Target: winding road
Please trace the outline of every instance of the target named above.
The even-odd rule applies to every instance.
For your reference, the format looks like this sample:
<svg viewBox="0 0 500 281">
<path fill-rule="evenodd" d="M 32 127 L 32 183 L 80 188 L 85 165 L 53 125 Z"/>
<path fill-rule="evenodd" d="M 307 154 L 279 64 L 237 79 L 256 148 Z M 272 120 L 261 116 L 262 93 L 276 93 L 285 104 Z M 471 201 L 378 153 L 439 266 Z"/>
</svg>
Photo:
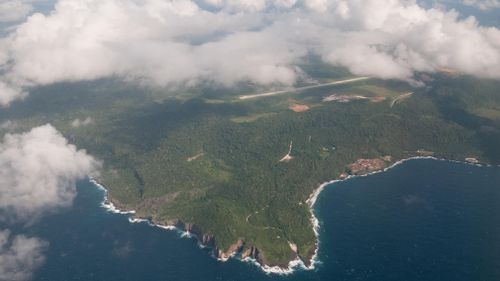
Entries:
<svg viewBox="0 0 500 281">
<path fill-rule="evenodd" d="M 409 93 L 403 94 L 397 97 L 391 102 L 390 106 L 391 108 L 398 102 L 407 98 L 408 98 L 413 95 L 413 92 L 411 92 Z"/>
</svg>

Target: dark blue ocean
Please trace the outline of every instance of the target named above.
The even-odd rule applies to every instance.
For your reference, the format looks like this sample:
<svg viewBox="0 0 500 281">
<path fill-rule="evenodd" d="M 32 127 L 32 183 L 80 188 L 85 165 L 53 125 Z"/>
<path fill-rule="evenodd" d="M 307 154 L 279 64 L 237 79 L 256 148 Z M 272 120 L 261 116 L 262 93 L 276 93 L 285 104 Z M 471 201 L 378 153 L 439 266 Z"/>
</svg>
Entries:
<svg viewBox="0 0 500 281">
<path fill-rule="evenodd" d="M 500 167 L 479 167 L 443 161 L 425 159 L 408 161 L 386 172 L 364 177 L 355 178 L 328 186 L 320 196 L 315 207 L 321 225 L 319 257 L 322 263 L 315 271 L 301 271 L 288 276 L 268 275 L 253 265 L 233 260 L 222 263 L 208 256 L 207 251 L 199 248 L 195 240 L 181 237 L 174 231 L 168 231 L 142 224 L 130 224 L 125 215 L 111 214 L 99 206 L 104 193 L 88 182 L 79 183 L 77 197 L 72 208 L 64 212 L 46 217 L 42 221 L 18 231 L 26 234 L 39 237 L 50 242 L 45 264 L 36 271 L 34 280 L 61 281 L 86 280 L 126 281 L 181 280 L 311 280 L 436 281 L 500 281 Z"/>
</svg>

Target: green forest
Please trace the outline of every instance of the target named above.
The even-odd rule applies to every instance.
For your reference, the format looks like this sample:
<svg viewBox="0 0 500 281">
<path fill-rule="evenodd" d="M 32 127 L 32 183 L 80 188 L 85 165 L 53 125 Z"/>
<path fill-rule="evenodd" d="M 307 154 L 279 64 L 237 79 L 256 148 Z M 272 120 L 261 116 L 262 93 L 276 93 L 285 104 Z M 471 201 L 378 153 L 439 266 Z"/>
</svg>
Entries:
<svg viewBox="0 0 500 281">
<path fill-rule="evenodd" d="M 423 154 L 462 161 L 466 158 L 473 157 L 484 163 L 500 163 L 500 82 L 459 75 L 451 76 L 437 73 L 428 78 L 424 86 L 414 87 L 404 82 L 369 79 L 357 82 L 246 100 L 239 99 L 239 95 L 263 92 L 271 89 L 248 84 L 237 85 L 236 89 L 205 85 L 179 92 L 173 92 L 162 89 L 146 89 L 113 80 L 91 82 L 65 83 L 35 89 L 28 98 L 0 112 L 0 123 L 9 120 L 16 122 L 16 130 L 21 131 L 50 122 L 73 143 L 104 162 L 99 180 L 109 189 L 111 201 L 121 208 L 136 210 L 138 216 L 160 224 L 170 224 L 177 221 L 194 224 L 199 233 L 213 235 L 216 248 L 225 251 L 240 238 L 245 241 L 243 250 L 253 247 L 259 250 L 259 261 L 268 265 L 286 266 L 295 256 L 288 243 L 297 244 L 299 257 L 307 263 L 316 249 L 316 239 L 312 228 L 310 208 L 306 201 L 314 190 L 323 182 L 338 178 L 341 173 L 348 172 L 347 165 L 361 158 L 367 159 L 391 156 L 391 162 Z M 319 83 L 352 77 L 344 69 L 302 66 Z M 308 106 L 304 112 L 295 112 L 288 107 L 295 104 Z M 344 97 L 349 102 L 324 101 L 333 95 Z M 291 161 L 280 161 L 288 151 L 292 142 Z M 88 124 L 75 127 L 72 122 L 90 118 Z"/>
</svg>

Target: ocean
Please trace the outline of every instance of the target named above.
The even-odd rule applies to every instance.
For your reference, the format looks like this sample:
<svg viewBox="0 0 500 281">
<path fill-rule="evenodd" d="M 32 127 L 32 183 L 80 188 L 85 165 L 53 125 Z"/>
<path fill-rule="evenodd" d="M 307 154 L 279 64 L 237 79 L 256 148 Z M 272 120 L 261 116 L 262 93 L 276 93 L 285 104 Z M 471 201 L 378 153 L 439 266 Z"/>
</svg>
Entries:
<svg viewBox="0 0 500 281">
<path fill-rule="evenodd" d="M 142 223 L 129 223 L 127 215 L 114 214 L 101 207 L 104 192 L 88 181 L 78 183 L 78 194 L 71 209 L 45 217 L 43 221 L 28 226 L 19 226 L 19 232 L 38 237 L 50 242 L 44 265 L 35 272 L 34 281 L 115 280 L 153 281 L 240 280 L 312 280 L 435 281 L 500 281 L 500 178 L 500 167 L 482 167 L 432 159 L 420 159 L 407 161 L 385 172 L 363 177 L 358 177 L 328 185 L 319 196 L 314 208 L 320 223 L 320 246 L 318 255 L 320 262 L 313 271 L 299 270 L 289 275 L 266 274 L 255 265 L 234 260 L 220 262 L 209 256 L 208 251 L 199 247 L 193 238 L 183 237 L 178 232 L 165 230 Z"/>
</svg>

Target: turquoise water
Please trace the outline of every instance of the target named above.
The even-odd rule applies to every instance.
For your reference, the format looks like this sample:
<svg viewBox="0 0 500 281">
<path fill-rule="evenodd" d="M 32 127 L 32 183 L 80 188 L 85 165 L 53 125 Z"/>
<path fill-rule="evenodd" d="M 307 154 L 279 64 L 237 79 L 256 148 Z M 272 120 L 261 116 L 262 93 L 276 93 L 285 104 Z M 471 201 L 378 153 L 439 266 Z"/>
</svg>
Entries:
<svg viewBox="0 0 500 281">
<path fill-rule="evenodd" d="M 99 206 L 104 193 L 88 182 L 79 183 L 77 197 L 72 208 L 62 213 L 50 216 L 43 221 L 28 227 L 19 228 L 17 232 L 40 237 L 50 242 L 45 264 L 36 272 L 34 280 L 68 281 L 77 280 L 328 280 L 426 280 L 454 280 L 500 280 L 500 167 L 480 167 L 428 159 L 408 161 L 384 173 L 351 179 L 328 186 L 319 197 L 315 209 L 321 224 L 319 257 L 322 262 L 315 271 L 300 271 L 288 276 L 267 275 L 253 265 L 233 260 L 221 263 L 210 257 L 207 251 L 198 247 L 195 239 L 183 238 L 176 231 L 168 231 L 142 224 L 130 224 L 125 215 L 111 214 Z"/>
</svg>

